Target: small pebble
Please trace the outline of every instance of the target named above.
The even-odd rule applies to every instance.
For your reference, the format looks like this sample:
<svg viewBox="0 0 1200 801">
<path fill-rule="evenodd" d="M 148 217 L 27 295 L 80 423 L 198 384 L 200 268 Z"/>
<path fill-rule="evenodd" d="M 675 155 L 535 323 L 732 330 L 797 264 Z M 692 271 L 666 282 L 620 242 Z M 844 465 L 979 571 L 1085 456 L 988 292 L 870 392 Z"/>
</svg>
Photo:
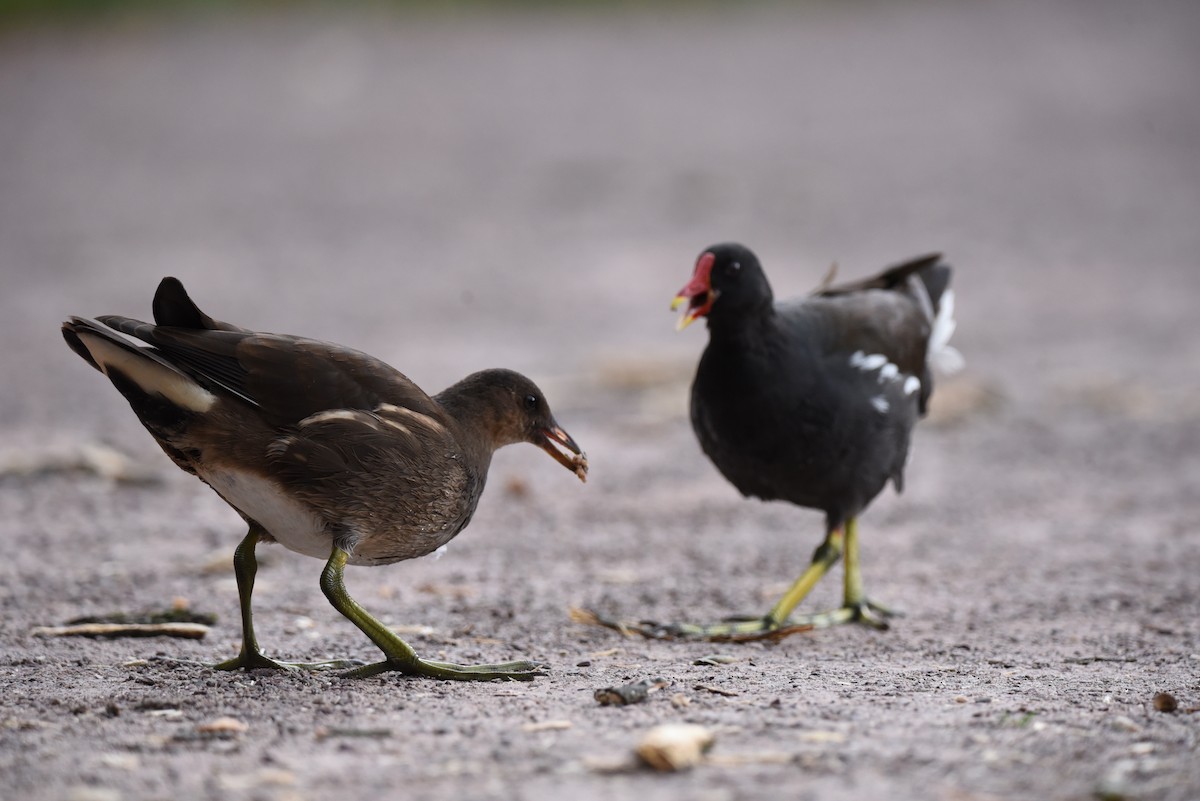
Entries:
<svg viewBox="0 0 1200 801">
<path fill-rule="evenodd" d="M 1172 694 L 1164 692 L 1159 692 L 1154 695 L 1153 700 L 1153 706 L 1158 711 L 1166 713 L 1172 713 L 1178 710 L 1178 701 Z"/>
<path fill-rule="evenodd" d="M 661 689 L 669 684 L 668 680 L 661 678 L 648 679 L 633 683 L 620 686 L 602 688 L 594 691 L 594 698 L 601 706 L 622 706 L 644 702 L 649 694 Z"/>
<path fill-rule="evenodd" d="M 715 738 L 711 731 L 698 724 L 662 724 L 648 731 L 637 746 L 635 753 L 646 764 L 658 771 L 671 772 L 687 769 L 700 762 L 704 753 L 713 745 Z"/>
<path fill-rule="evenodd" d="M 200 724 L 196 726 L 196 731 L 205 734 L 211 734 L 226 735 L 243 733 L 250 728 L 247 724 L 237 719 L 230 717 L 220 717 L 204 723 Z"/>
<path fill-rule="evenodd" d="M 1115 729 L 1128 732 L 1137 732 L 1141 731 L 1141 727 L 1127 716 L 1122 716 L 1118 715 L 1111 719 L 1111 726 Z"/>
</svg>

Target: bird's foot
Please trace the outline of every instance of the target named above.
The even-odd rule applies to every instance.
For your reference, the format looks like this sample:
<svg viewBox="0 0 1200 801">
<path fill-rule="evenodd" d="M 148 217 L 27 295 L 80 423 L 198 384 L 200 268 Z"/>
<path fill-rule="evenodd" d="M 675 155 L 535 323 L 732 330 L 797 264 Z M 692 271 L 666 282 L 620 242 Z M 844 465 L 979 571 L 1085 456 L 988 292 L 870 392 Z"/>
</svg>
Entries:
<svg viewBox="0 0 1200 801">
<path fill-rule="evenodd" d="M 261 651 L 255 650 L 250 651 L 242 650 L 238 656 L 210 666 L 216 670 L 253 670 L 264 669 L 288 671 L 295 671 L 304 670 L 308 671 L 329 670 L 352 668 L 363 665 L 361 661 L 352 659 L 336 660 L 330 660 L 310 663 L 288 662 L 279 661 L 265 656 Z"/>
<path fill-rule="evenodd" d="M 806 624 L 813 628 L 825 628 L 847 623 L 856 623 L 882 631 L 889 629 L 888 618 L 901 616 L 900 613 L 883 605 L 866 599 L 850 602 L 837 609 L 793 619 L 789 622 L 797 624 Z"/>
<path fill-rule="evenodd" d="M 547 675 L 548 665 L 530 661 L 516 661 L 494 664 L 466 665 L 417 658 L 413 659 L 389 659 L 355 668 L 341 675 L 348 678 L 363 678 L 393 671 L 408 675 L 429 677 L 444 680 L 475 681 L 510 680 L 515 681 L 532 681 L 535 677 Z"/>
<path fill-rule="evenodd" d="M 660 623 L 653 621 L 622 621 L 605 618 L 588 609 L 571 609 L 571 617 L 575 622 L 604 627 L 618 631 L 626 636 L 641 636 L 648 639 L 669 640 L 694 640 L 720 642 L 743 642 L 763 640 L 778 640 L 799 633 L 810 631 L 818 626 L 806 620 L 781 622 L 769 616 L 731 618 L 711 624 L 675 623 Z"/>
</svg>

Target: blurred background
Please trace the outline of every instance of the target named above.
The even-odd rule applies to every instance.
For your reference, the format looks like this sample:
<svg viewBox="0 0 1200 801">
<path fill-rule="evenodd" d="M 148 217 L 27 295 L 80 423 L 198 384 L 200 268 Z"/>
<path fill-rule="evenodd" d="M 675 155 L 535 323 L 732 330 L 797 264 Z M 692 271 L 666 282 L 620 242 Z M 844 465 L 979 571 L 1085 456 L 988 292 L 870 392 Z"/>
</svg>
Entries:
<svg viewBox="0 0 1200 801">
<path fill-rule="evenodd" d="M 518 593 L 509 637 L 530 638 L 531 621 L 561 621 L 566 604 L 604 601 L 627 614 L 753 612 L 762 582 L 787 582 L 819 539 L 818 516 L 740 500 L 703 459 L 686 424 L 686 389 L 705 338 L 701 325 L 677 335 L 667 307 L 705 246 L 732 238 L 755 248 L 780 298 L 809 292 L 835 261 L 844 280 L 935 249 L 954 263 L 963 374 L 939 385 L 903 498 L 881 497 L 864 529 L 864 570 L 914 616 L 885 644 L 1005 636 L 1035 662 L 1062 641 L 1031 625 L 1054 608 L 1090 649 L 1161 646 L 1141 623 L 1153 616 L 1176 632 L 1170 664 L 1194 677 L 1200 561 L 1194 518 L 1200 510 L 1200 5 L 1192 0 L 1034 2 L 464 3 L 113 2 L 0 0 L 0 536 L 28 555 L 0 567 L 0 629 L 13 637 L 81 607 L 154 602 L 184 587 L 236 620 L 233 586 L 190 572 L 201 556 L 227 560 L 240 528 L 234 515 L 160 456 L 120 397 L 61 343 L 57 325 L 67 314 L 147 316 L 158 279 L 177 275 L 207 313 L 248 327 L 333 340 L 380 356 L 432 392 L 483 366 L 511 366 L 541 383 L 559 419 L 590 452 L 593 479 L 581 489 L 534 448 L 505 450 L 455 571 L 481 586 L 480 608 L 510 603 L 504 567 L 549 557 L 536 587 Z M 79 448 L 114 447 L 158 487 L 107 491 L 74 472 L 110 474 Z M 320 605 L 312 561 L 278 557 L 300 607 L 356 643 Z M 350 580 L 391 586 L 400 609 L 414 609 L 411 584 L 446 569 L 423 562 Z M 720 555 L 732 531 L 746 546 L 742 569 Z M 1052 770 L 1026 797 L 1044 797 L 1060 778 Z M 200 540 L 159 538 L 182 522 Z M 1095 772 L 1118 752 L 1093 750 Z M 658 553 L 656 565 L 632 555 L 641 546 Z"/>
<path fill-rule="evenodd" d="M 959 267 L 961 346 L 1015 398 L 1038 391 L 1047 375 L 1173 384 L 1200 361 L 1193 317 L 1200 238 L 1200 105 L 1196 101 L 1198 13 L 1192 3 L 996 3 L 502 4 L 11 2 L 0 35 L 0 259 L 5 340 L 40 344 L 4 354 L 22 380 L 4 382 L 0 425 L 52 424 L 81 399 L 45 403 L 50 394 L 95 391 L 66 350 L 41 352 L 48 324 L 67 313 L 144 315 L 158 277 L 179 275 L 205 309 L 253 327 L 309 334 L 371 349 L 432 389 L 484 364 L 507 364 L 540 375 L 590 371 L 598 359 L 695 353 L 700 343 L 674 335 L 665 308 L 703 246 L 735 238 L 757 249 L 781 297 L 810 290 L 833 261 L 846 279 L 918 253 L 941 249 Z"/>
</svg>

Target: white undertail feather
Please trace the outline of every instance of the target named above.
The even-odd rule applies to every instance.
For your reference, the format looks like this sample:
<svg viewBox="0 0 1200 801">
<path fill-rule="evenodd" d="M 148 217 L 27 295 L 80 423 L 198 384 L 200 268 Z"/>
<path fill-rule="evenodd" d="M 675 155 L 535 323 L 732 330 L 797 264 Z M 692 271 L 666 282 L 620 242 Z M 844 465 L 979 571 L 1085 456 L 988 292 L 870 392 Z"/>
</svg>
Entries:
<svg viewBox="0 0 1200 801">
<path fill-rule="evenodd" d="M 216 396 L 179 371 L 153 358 L 140 356 L 103 337 L 80 330 L 78 337 L 107 376 L 110 368 L 115 369 L 135 383 L 148 394 L 158 394 L 183 409 L 200 413 L 208 411 L 217 400 Z"/>
<path fill-rule="evenodd" d="M 928 363 L 940 372 L 947 374 L 955 373 L 964 367 L 965 360 L 959 351 L 948 344 L 950 339 L 956 328 L 956 322 L 954 318 L 954 294 L 952 289 L 946 288 L 941 297 L 928 344 L 927 359 Z"/>
</svg>

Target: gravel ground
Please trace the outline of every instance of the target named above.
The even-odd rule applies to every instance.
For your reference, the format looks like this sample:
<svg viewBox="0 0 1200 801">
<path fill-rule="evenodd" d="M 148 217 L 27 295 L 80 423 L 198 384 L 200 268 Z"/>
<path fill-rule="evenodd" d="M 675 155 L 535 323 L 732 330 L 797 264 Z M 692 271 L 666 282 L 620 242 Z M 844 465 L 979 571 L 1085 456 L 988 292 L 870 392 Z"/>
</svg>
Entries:
<svg viewBox="0 0 1200 801">
<path fill-rule="evenodd" d="M 0 42 L 0 535 L 0 796 L 16 799 L 322 799 L 386 794 L 425 799 L 1153 799 L 1200 798 L 1200 370 L 1200 103 L 1200 5 L 1083 3 L 821 4 L 733 11 L 401 16 L 313 13 L 8 30 Z M 432 391 L 481 366 L 511 366 L 536 378 L 594 466 L 586 487 L 532 447 L 502 451 L 475 521 L 444 558 L 348 572 L 350 591 L 425 653 L 460 661 L 543 658 L 553 671 L 531 684 L 448 684 L 389 675 L 354 682 L 331 675 L 223 674 L 200 665 L 233 655 L 239 635 L 230 557 L 242 525 L 208 489 L 171 467 L 108 384 L 62 346 L 55 327 L 66 314 L 147 316 L 155 283 L 165 273 L 180 276 L 209 313 L 247 326 L 332 339 L 380 355 Z M 920 427 L 905 496 L 883 495 L 862 521 L 867 591 L 907 613 L 886 633 L 849 626 L 750 646 L 646 642 L 570 622 L 570 606 L 666 620 L 763 611 L 805 564 L 822 531 L 817 513 L 741 499 L 702 457 L 686 422 L 686 387 L 705 336 L 699 325 L 678 336 L 666 308 L 704 245 L 736 237 L 757 249 L 780 296 L 807 291 L 836 259 L 844 278 L 935 248 L 955 262 L 964 373 L 940 385 L 932 418 Z M 267 548 L 255 598 L 260 640 L 285 658 L 373 657 L 370 643 L 322 599 L 317 561 Z M 178 602 L 219 617 L 203 641 L 43 638 L 32 630 L 85 615 L 167 608 Z M 671 776 L 627 766 L 634 744 L 655 723 L 703 724 L 717 736 L 705 764 Z M 634 707 L 599 707 L 593 690 L 655 676 L 670 685 Z M 831 576 L 805 608 L 836 604 L 840 580 Z M 220 717 L 235 717 L 245 731 L 204 732 Z M 1178 698 L 1174 714 L 1153 708 L 1157 692 Z M 694 665 L 711 653 L 733 657 L 729 664 Z"/>
</svg>

